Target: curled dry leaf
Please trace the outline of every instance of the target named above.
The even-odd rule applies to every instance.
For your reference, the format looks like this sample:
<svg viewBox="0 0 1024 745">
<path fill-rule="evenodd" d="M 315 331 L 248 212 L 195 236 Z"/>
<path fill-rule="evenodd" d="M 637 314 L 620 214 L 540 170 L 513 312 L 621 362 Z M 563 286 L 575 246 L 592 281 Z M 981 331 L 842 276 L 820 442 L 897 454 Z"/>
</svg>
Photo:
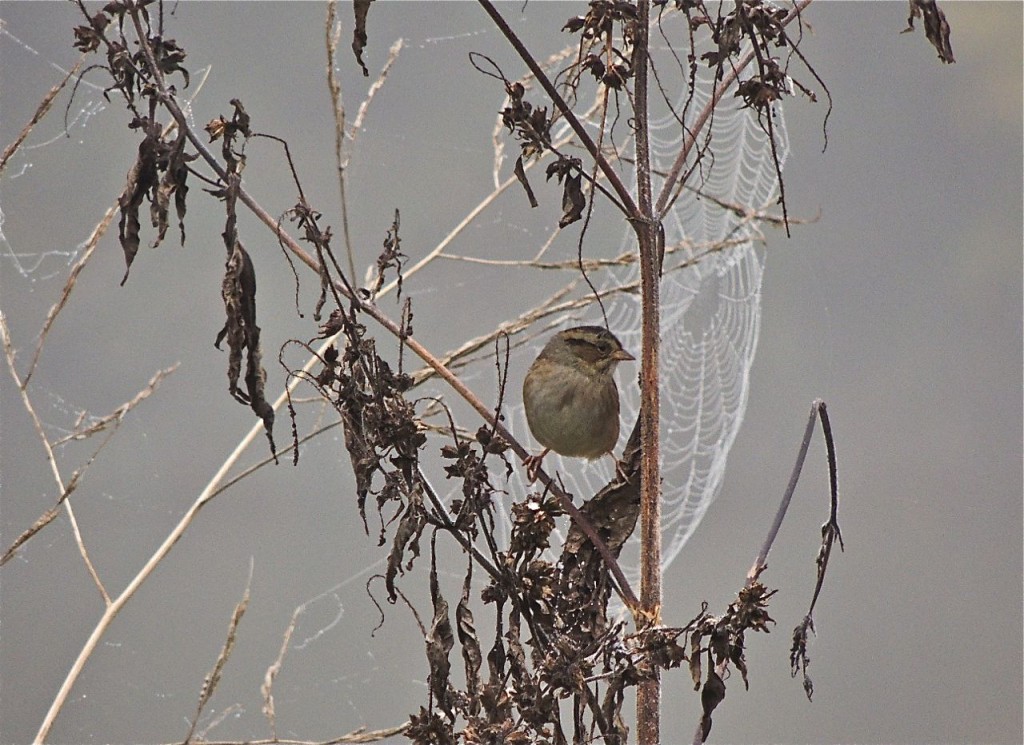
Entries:
<svg viewBox="0 0 1024 745">
<path fill-rule="evenodd" d="M 222 284 L 222 292 L 227 318 L 224 326 L 216 337 L 215 346 L 219 348 L 222 341 L 227 340 L 229 351 L 228 379 L 230 393 L 236 400 L 248 406 L 262 419 L 272 452 L 276 453 L 272 432 L 275 415 L 273 408 L 265 397 L 266 372 L 262 365 L 262 350 L 260 342 L 260 329 L 256 321 L 256 278 L 251 259 L 241 243 L 235 241 L 225 266 L 225 274 Z M 246 362 L 243 391 L 239 384 L 243 354 Z"/>
<path fill-rule="evenodd" d="M 454 635 L 449 614 L 449 607 L 440 589 L 437 574 L 436 555 L 432 549 L 430 579 L 430 593 L 434 614 L 426 638 L 426 654 L 430 669 L 429 678 L 429 688 L 435 704 L 445 713 L 450 721 L 454 721 L 455 716 L 452 704 L 452 690 L 449 679 L 450 671 L 450 661 L 448 656 L 454 645 Z"/>
<path fill-rule="evenodd" d="M 354 27 L 353 34 L 352 49 L 365 77 L 369 76 L 368 69 L 363 59 L 362 54 L 367 44 L 368 38 L 366 27 L 368 13 L 371 4 L 371 0 L 354 0 L 353 6 L 354 16 Z"/>
<path fill-rule="evenodd" d="M 903 33 L 913 31 L 915 18 L 923 18 L 926 37 L 936 50 L 941 61 L 948 64 L 955 63 L 950 40 L 951 29 L 944 13 L 938 6 L 936 0 L 909 0 L 910 9 L 908 19 L 908 26 Z"/>
</svg>

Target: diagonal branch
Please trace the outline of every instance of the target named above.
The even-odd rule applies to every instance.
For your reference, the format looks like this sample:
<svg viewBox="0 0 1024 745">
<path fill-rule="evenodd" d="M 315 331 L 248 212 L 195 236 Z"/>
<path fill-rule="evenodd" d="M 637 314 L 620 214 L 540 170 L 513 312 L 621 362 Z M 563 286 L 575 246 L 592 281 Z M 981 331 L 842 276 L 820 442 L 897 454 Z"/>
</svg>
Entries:
<svg viewBox="0 0 1024 745">
<path fill-rule="evenodd" d="M 608 179 L 629 217 L 636 217 L 639 213 L 634 199 L 615 171 L 605 158 L 581 122 L 544 72 L 540 65 L 489 0 L 479 0 L 480 4 L 529 68 L 550 98 L 565 118 L 588 152 Z"/>
<path fill-rule="evenodd" d="M 726 73 L 697 117 L 692 127 L 687 130 L 687 135 L 680 150 L 665 179 L 655 207 L 656 214 L 662 219 L 668 213 L 680 192 L 681 186 L 680 180 L 686 161 L 697 141 L 699 133 L 707 123 L 718 104 L 743 70 L 755 59 L 755 50 L 751 49 Z M 799 17 L 801 13 L 813 0 L 798 0 L 790 12 L 780 23 L 783 28 Z"/>
<path fill-rule="evenodd" d="M 0 334 L 9 370 L 21 396 L 23 405 L 30 417 L 44 449 L 47 460 L 59 491 L 73 531 L 80 554 L 105 603 L 109 607 L 110 597 L 91 560 L 84 542 L 73 507 L 68 497 L 77 482 L 77 473 L 70 484 L 65 484 L 58 465 L 53 447 L 45 432 L 43 424 L 36 412 L 27 390 L 27 382 L 18 375 L 15 363 L 15 353 L 5 315 L 0 312 Z M 36 526 L 42 527 L 38 520 Z"/>
</svg>

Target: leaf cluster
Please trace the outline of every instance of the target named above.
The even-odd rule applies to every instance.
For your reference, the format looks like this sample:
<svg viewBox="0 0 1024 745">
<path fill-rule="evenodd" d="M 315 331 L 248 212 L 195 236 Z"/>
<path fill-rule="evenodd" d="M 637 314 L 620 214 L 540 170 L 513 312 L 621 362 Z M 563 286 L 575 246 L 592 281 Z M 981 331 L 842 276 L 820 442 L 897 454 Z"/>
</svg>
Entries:
<svg viewBox="0 0 1024 745">
<path fill-rule="evenodd" d="M 613 90 L 623 90 L 629 80 L 633 78 L 635 68 L 634 45 L 639 19 L 637 8 L 634 3 L 621 0 L 591 0 L 586 15 L 571 17 L 561 29 L 580 36 L 581 53 L 578 63 L 580 69 L 590 73 L 600 83 Z"/>
<path fill-rule="evenodd" d="M 141 244 L 142 205 L 149 204 L 150 222 L 157 232 L 152 247 L 161 245 L 169 225 L 170 202 L 174 200 L 182 246 L 186 238 L 184 222 L 187 211 L 188 179 L 198 155 L 186 151 L 190 131 L 179 108 L 173 103 L 174 89 L 163 76 L 181 72 L 187 88 L 191 76 L 184 66 L 185 50 L 153 28 L 148 10 L 151 0 L 114 0 L 91 16 L 79 1 L 79 7 L 89 22 L 74 29 L 75 46 L 87 52 L 106 48 L 107 64 L 88 68 L 105 70 L 113 81 L 104 94 L 117 89 L 133 116 L 127 127 L 143 135 L 118 202 L 120 209 L 118 235 L 127 268 L 120 284 L 125 285 Z M 274 409 L 265 397 L 266 374 L 256 315 L 256 275 L 252 260 L 238 236 L 236 207 L 239 199 L 241 172 L 245 165 L 244 144 L 252 135 L 250 119 L 241 102 L 233 98 L 231 119 L 220 116 L 205 126 L 211 142 L 221 140 L 223 161 L 209 192 L 223 202 L 226 216 L 223 238 L 227 256 L 221 290 L 227 319 L 215 339 L 215 346 L 228 342 L 228 390 L 233 399 L 247 406 L 262 420 L 272 453 L 277 453 L 273 438 Z M 136 32 L 137 51 L 130 55 L 125 26 L 130 24 Z M 165 106 L 171 121 L 160 122 L 159 114 Z M 147 112 L 141 113 L 136 104 L 140 96 L 146 103 Z M 116 36 L 107 33 L 116 27 Z"/>
</svg>

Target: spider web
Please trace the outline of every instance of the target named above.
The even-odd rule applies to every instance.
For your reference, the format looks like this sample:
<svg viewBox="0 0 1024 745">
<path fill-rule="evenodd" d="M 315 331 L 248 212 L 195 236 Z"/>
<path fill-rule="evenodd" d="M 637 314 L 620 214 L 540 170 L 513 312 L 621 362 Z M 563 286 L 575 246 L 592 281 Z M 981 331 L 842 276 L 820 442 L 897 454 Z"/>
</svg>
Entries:
<svg viewBox="0 0 1024 745">
<path fill-rule="evenodd" d="M 753 112 L 733 98 L 720 104 L 710 124 L 713 155 L 690 178 L 700 189 L 684 189 L 664 220 L 666 246 L 682 246 L 682 250 L 666 256 L 661 291 L 661 425 L 663 492 L 663 568 L 667 568 L 678 555 L 721 490 L 728 455 L 743 420 L 760 325 L 760 300 L 764 258 L 755 243 L 758 235 L 750 221 L 720 203 L 757 211 L 777 201 L 778 180 L 766 129 Z M 588 463 L 551 454 L 545 461 L 550 472 L 558 472 L 571 494 L 593 495 L 609 481 L 613 472 L 608 458 Z M 640 350 L 640 299 L 638 293 L 616 293 L 604 301 L 610 328 L 638 358 Z M 681 147 L 684 129 L 671 113 L 651 121 L 652 171 L 666 174 Z M 638 413 L 640 391 L 630 378 L 636 367 L 626 362 L 618 371 L 622 413 L 620 439 L 615 452 L 620 454 Z M 711 72 L 704 71 L 686 108 L 685 129 L 691 131 L 695 117 L 707 101 L 715 81 Z M 640 281 L 637 263 L 611 268 L 596 284 L 598 291 Z M 623 553 L 623 569 L 631 580 L 637 578 L 639 541 L 635 533 Z M 789 149 L 783 117 L 780 110 L 772 122 L 780 167 Z M 512 433 L 531 442 L 521 402 L 508 410 Z M 584 323 L 604 325 L 600 310 L 596 305 L 558 325 L 560 329 Z M 524 370 L 543 345 L 548 335 L 519 351 L 510 364 Z M 610 257 L 635 251 L 635 233 L 626 228 Z M 513 495 L 523 497 L 527 488 L 520 474 L 515 477 Z M 630 142 L 620 160 L 630 162 L 634 154 Z M 686 101 L 679 99 L 673 108 L 682 110 Z"/>
</svg>

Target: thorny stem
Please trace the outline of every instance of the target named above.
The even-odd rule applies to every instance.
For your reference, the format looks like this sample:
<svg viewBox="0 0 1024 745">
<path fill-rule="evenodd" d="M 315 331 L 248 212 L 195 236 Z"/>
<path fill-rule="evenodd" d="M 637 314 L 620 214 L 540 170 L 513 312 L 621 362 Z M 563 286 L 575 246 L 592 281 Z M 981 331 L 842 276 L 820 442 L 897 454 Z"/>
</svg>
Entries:
<svg viewBox="0 0 1024 745">
<path fill-rule="evenodd" d="M 637 2 L 636 36 L 634 42 L 634 104 L 637 193 L 641 218 L 631 221 L 638 238 L 641 281 L 641 319 L 642 351 L 640 377 L 641 397 L 640 411 L 641 443 L 640 484 L 640 594 L 640 616 L 636 618 L 638 629 L 659 625 L 662 599 L 661 578 L 661 488 L 659 451 L 660 393 L 659 365 L 660 297 L 661 262 L 658 252 L 661 230 L 653 212 L 648 120 L 648 73 L 649 5 L 647 0 Z M 657 745 L 660 741 L 660 672 L 655 666 L 653 678 L 640 682 L 637 689 L 637 736 L 639 745 Z"/>
</svg>

